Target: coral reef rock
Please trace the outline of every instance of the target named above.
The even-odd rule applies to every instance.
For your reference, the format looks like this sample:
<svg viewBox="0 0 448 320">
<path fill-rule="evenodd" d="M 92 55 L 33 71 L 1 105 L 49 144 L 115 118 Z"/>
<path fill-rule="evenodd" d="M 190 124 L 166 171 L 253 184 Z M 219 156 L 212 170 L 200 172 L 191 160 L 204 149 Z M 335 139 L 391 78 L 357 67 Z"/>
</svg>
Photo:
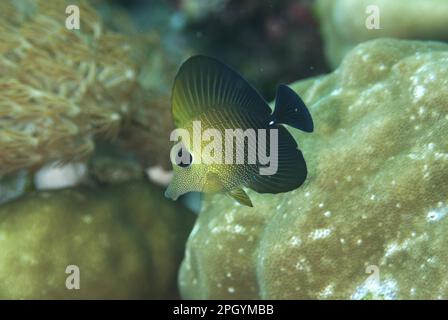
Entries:
<svg viewBox="0 0 448 320">
<path fill-rule="evenodd" d="M 302 81 L 292 85 L 307 103 L 314 118 L 316 131 L 310 135 L 291 129 L 307 161 L 310 176 L 301 188 L 284 194 L 259 194 L 249 191 L 255 207 L 251 208 L 238 205 L 224 195 L 214 194 L 206 200 L 187 244 L 187 251 L 178 277 L 183 298 L 256 299 L 369 299 L 448 298 L 448 167 L 448 45 L 444 43 L 381 39 L 370 41 L 355 47 L 332 74 Z"/>
<path fill-rule="evenodd" d="M 24 171 L 20 171 L 16 174 L 4 177 L 0 177 L 0 205 L 7 202 L 11 200 L 19 197 L 25 193 L 29 189 L 32 184 L 29 175 Z"/>
<path fill-rule="evenodd" d="M 185 242 L 193 224 L 195 215 L 182 207 L 163 198 L 162 192 L 156 187 L 144 182 L 136 181 L 101 189 L 72 189 L 28 194 L 19 201 L 13 201 L 0 208 L 0 299 L 81 299 L 104 298 L 108 299 L 129 298 L 177 298 L 177 273 L 184 251 Z M 67 266 L 79 266 L 79 280 L 80 289 L 67 290 L 66 279 L 75 273 L 66 273 Z M 70 284 L 76 284 L 76 280 L 68 279 Z"/>
<path fill-rule="evenodd" d="M 338 65 L 346 53 L 358 43 L 369 40 L 382 37 L 390 37 L 408 39 L 448 40 L 448 18 L 448 2 L 444 0 L 396 0 L 392 1 L 388 0 L 318 0 L 316 10 L 320 19 L 322 31 L 325 42 L 325 49 L 327 58 L 334 67 Z M 377 13 L 368 6 L 376 6 L 379 11 L 379 29 L 367 29 L 365 20 L 372 21 L 369 17 L 373 17 Z"/>
</svg>

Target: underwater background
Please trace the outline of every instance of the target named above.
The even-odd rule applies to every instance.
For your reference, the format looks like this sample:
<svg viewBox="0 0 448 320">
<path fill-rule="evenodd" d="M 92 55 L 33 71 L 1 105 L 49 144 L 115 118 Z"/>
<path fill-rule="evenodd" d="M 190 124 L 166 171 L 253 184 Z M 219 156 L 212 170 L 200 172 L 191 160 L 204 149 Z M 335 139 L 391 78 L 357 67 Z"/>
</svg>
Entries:
<svg viewBox="0 0 448 320">
<path fill-rule="evenodd" d="M 0 299 L 448 299 L 448 57 L 448 1 L 442 0 L 175 0 L 89 1 L 1 0 L 0 5 Z M 309 175 L 304 185 L 294 191 L 278 194 L 261 194 L 248 190 L 255 207 L 244 207 L 222 194 L 207 195 L 189 194 L 175 203 L 162 195 L 171 178 L 170 133 L 174 129 L 171 111 L 171 90 L 179 65 L 195 53 L 215 57 L 239 71 L 269 101 L 274 100 L 277 84 L 287 83 L 305 100 L 316 124 L 314 134 L 291 131 L 307 161 Z M 79 7 L 80 29 L 71 30 L 66 24 L 70 4 Z"/>
</svg>

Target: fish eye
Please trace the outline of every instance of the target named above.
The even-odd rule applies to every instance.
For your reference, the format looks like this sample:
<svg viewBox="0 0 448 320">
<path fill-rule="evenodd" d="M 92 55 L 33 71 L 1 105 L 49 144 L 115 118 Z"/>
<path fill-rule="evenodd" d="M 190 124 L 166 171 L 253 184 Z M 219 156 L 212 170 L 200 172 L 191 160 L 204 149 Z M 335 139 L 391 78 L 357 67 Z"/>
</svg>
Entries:
<svg viewBox="0 0 448 320">
<path fill-rule="evenodd" d="M 179 167 L 185 168 L 190 167 L 193 161 L 193 158 L 191 153 L 189 152 L 184 148 L 180 148 L 178 152 L 176 157 L 175 162 Z M 187 158 L 188 157 L 187 161 L 185 158 Z"/>
</svg>

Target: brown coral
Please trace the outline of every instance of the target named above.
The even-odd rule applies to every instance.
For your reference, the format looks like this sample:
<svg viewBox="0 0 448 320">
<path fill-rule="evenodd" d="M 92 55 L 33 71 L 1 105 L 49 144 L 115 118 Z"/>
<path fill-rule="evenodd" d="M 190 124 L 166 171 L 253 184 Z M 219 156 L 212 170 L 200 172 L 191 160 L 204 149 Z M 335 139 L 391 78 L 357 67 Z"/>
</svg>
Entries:
<svg viewBox="0 0 448 320">
<path fill-rule="evenodd" d="M 140 107 L 144 101 L 131 98 L 135 92 L 142 89 L 137 84 L 138 69 L 137 60 L 133 58 L 132 38 L 104 30 L 101 20 L 87 3 L 83 1 L 69 3 L 63 0 L 49 1 L 40 0 L 15 2 L 11 0 L 0 2 L 0 175 L 12 172 L 21 168 L 34 168 L 50 161 L 66 161 L 83 158 L 94 151 L 94 137 L 115 137 L 121 125 L 131 115 L 135 105 Z M 68 30 L 65 26 L 65 9 L 68 4 L 77 4 L 80 9 L 80 30 Z"/>
</svg>

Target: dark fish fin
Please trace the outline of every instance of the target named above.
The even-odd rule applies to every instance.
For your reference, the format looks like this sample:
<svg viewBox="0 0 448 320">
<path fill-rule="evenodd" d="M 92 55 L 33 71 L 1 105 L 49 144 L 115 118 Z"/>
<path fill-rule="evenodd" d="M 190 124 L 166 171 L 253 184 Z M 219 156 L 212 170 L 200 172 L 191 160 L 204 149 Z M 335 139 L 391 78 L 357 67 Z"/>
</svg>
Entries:
<svg viewBox="0 0 448 320">
<path fill-rule="evenodd" d="M 282 84 L 278 86 L 276 96 L 275 109 L 269 121 L 273 121 L 278 124 L 286 124 L 306 132 L 313 132 L 314 126 L 312 118 L 306 106 L 300 97 L 292 89 L 285 85 Z"/>
<path fill-rule="evenodd" d="M 271 109 L 267 103 L 254 88 L 235 71 L 226 65 L 212 58 L 199 55 L 190 58 L 182 64 L 175 79 L 172 94 L 172 112 L 176 127 L 180 127 L 187 122 L 195 119 L 202 113 L 212 108 L 225 108 L 230 107 L 243 108 L 252 111 L 265 119 L 271 114 Z"/>
<path fill-rule="evenodd" d="M 261 193 L 276 193 L 287 192 L 295 189 L 302 185 L 306 179 L 307 175 L 307 167 L 301 151 L 297 147 L 297 143 L 284 126 L 280 125 L 276 127 L 278 130 L 278 154 L 277 171 L 272 175 L 261 175 L 257 167 L 257 172 L 253 172 L 251 180 L 246 185 L 255 191 Z"/>
<path fill-rule="evenodd" d="M 246 206 L 253 207 L 252 201 L 245 191 L 241 188 L 237 188 L 229 191 L 228 194 L 231 197 L 239 203 Z"/>
</svg>

